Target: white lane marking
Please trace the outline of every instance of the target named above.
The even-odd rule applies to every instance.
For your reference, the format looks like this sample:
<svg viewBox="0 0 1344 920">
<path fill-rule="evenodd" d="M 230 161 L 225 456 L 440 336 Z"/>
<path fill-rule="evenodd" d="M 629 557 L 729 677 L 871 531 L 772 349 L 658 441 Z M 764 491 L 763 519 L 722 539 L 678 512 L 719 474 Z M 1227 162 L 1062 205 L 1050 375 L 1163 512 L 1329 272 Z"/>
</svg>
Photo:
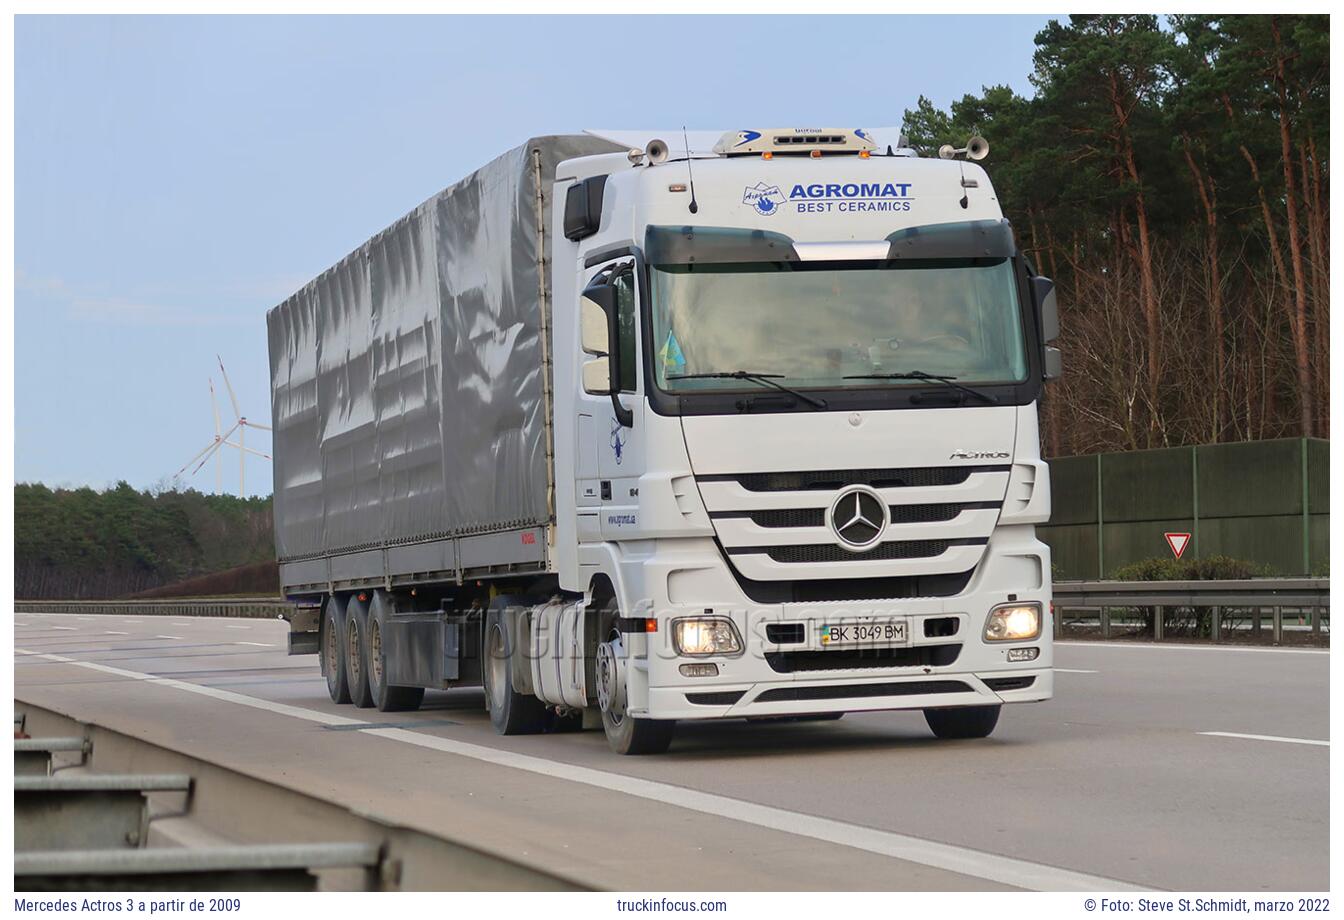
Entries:
<svg viewBox="0 0 1344 920">
<path fill-rule="evenodd" d="M 27 627 L 31 624 L 24 622 L 20 622 L 16 621 L 15 624 L 16 626 Z"/>
<path fill-rule="evenodd" d="M 180 640 L 183 638 L 179 636 L 165 635 L 158 635 L 154 637 L 158 639 Z"/>
<path fill-rule="evenodd" d="M 361 720 L 309 710 L 235 693 L 231 691 L 123 669 L 90 661 L 83 661 L 49 653 L 42 653 L 16 648 L 15 652 L 26 656 L 83 667 L 91 670 L 181 690 L 224 701 L 277 713 L 326 725 L 361 725 L 366 723 Z"/>
<path fill-rule="evenodd" d="M 139 619 L 129 618 L 125 618 L 121 621 L 124 623 L 136 623 L 143 622 Z"/>
<path fill-rule="evenodd" d="M 1134 884 L 943 843 L 697 791 L 678 786 L 419 733 L 401 728 L 360 728 L 364 734 L 603 789 L 795 835 L 855 848 L 881 855 L 1020 888 L 1043 891 L 1134 891 L 1151 890 Z M 367 726 L 367 721 L 319 712 L 216 688 L 75 659 L 16 648 L 18 654 L 72 665 L 205 696 L 219 700 L 326 725 Z"/>
<path fill-rule="evenodd" d="M 250 626 L 242 625 L 234 625 L 226 624 L 224 628 L 235 629 L 243 630 L 250 629 Z"/>
<path fill-rule="evenodd" d="M 196 624 L 189 622 L 175 622 L 171 625 L 178 626 L 191 626 Z"/>
<path fill-rule="evenodd" d="M 95 617 L 87 616 L 78 616 L 77 619 L 82 620 L 91 620 L 95 619 Z"/>
<path fill-rule="evenodd" d="M 1200 735 L 1218 737 L 1298 744 L 1330 747 L 1330 741 L 1264 735 L 1214 731 L 1212 732 L 1199 732 Z"/>
<path fill-rule="evenodd" d="M 253 646 L 266 647 L 271 648 L 275 647 L 275 644 L 245 641 L 240 641 L 233 643 L 235 644 Z"/>
<path fill-rule="evenodd" d="M 1122 642 L 1100 640 L 1096 641 L 1054 641 L 1054 646 L 1109 649 L 1124 648 L 1133 649 L 1198 651 L 1217 652 L 1278 653 L 1320 655 L 1330 655 L 1330 649 L 1300 649 L 1234 646 L 1228 645 L 1195 645 L 1191 644 L 1142 642 L 1126 641 Z"/>
<path fill-rule="evenodd" d="M 104 634 L 111 635 L 128 635 L 128 632 L 107 630 Z"/>
<path fill-rule="evenodd" d="M 76 631 L 78 627 L 53 626 L 48 628 L 55 630 L 72 631 Z"/>
<path fill-rule="evenodd" d="M 1053 670 L 1058 673 L 1092 674 L 1100 673 L 1096 670 L 1077 669 L 1061 668 L 1055 667 Z"/>
</svg>

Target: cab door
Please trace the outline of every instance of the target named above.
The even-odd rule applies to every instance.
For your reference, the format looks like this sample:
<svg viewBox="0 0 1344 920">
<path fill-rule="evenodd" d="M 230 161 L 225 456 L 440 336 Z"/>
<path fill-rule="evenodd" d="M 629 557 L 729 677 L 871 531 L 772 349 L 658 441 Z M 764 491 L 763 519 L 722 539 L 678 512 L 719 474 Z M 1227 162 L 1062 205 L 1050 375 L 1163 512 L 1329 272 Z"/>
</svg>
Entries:
<svg viewBox="0 0 1344 920">
<path fill-rule="evenodd" d="M 625 412 L 621 414 L 608 393 L 593 393 L 583 388 L 577 403 L 575 469 L 580 542 L 633 538 L 638 528 L 637 512 L 639 479 L 644 467 L 642 431 L 643 413 L 643 384 L 639 358 L 639 290 L 636 263 L 628 257 L 590 268 L 585 288 L 597 284 L 609 284 L 616 317 L 616 353 L 608 356 L 618 390 L 616 399 Z M 581 364 L 595 360 L 590 353 L 580 355 Z"/>
</svg>

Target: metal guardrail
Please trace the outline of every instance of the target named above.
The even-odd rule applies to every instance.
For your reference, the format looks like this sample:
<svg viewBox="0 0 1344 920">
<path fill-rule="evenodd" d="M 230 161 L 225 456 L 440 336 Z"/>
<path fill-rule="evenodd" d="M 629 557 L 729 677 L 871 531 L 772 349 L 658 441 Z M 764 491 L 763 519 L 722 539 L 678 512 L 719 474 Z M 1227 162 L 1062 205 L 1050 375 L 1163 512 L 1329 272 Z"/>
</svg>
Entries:
<svg viewBox="0 0 1344 920">
<path fill-rule="evenodd" d="M 1160 641 L 1165 638 L 1166 610 L 1174 608 L 1208 609 L 1211 641 L 1220 642 L 1225 638 L 1221 624 L 1228 609 L 1257 611 L 1252 619 L 1252 630 L 1259 634 L 1264 610 L 1272 611 L 1272 639 L 1275 644 L 1282 643 L 1284 630 L 1283 613 L 1284 608 L 1310 611 L 1310 629 L 1313 640 L 1321 639 L 1323 611 L 1329 611 L 1329 578 L 1258 578 L 1254 579 L 1192 581 L 1112 581 L 1058 582 L 1054 583 L 1055 635 L 1061 637 L 1065 618 L 1062 614 L 1067 610 L 1098 609 L 1101 639 L 1112 638 L 1111 608 L 1152 608 L 1153 639 Z"/>
<path fill-rule="evenodd" d="M 16 737 L 14 741 L 14 776 L 50 776 L 53 771 L 53 755 L 59 753 L 79 753 L 81 764 L 90 752 L 91 746 L 87 738 L 83 737 L 31 738 L 22 738 Z"/>
<path fill-rule="evenodd" d="M 130 891 L 187 890 L 211 891 L 218 890 L 313 890 L 316 886 L 315 869 L 355 868 L 366 876 L 364 888 L 374 888 L 381 859 L 379 845 L 355 842 L 349 843 L 269 844 L 218 847 L 202 850 L 174 848 L 157 849 L 16 852 L 15 857 L 15 883 L 17 890 L 107 890 Z"/>
<path fill-rule="evenodd" d="M 273 619 L 292 614 L 295 608 L 293 604 L 278 598 L 171 598 L 165 599 L 115 600 L 16 600 L 15 611 L 21 613 L 51 613 L 93 615 L 147 616 L 189 616 Z"/>
</svg>

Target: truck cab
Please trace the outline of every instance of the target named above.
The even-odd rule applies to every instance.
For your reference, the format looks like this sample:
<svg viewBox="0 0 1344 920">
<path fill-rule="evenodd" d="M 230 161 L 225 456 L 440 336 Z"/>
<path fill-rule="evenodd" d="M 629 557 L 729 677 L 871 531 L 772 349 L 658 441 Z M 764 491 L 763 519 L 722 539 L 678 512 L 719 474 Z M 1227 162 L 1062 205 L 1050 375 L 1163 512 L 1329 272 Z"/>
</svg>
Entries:
<svg viewBox="0 0 1344 920">
<path fill-rule="evenodd" d="M 864 130 L 754 129 L 726 133 L 711 150 L 671 154 L 662 141 L 560 163 L 553 190 L 552 319 L 556 523 L 551 551 L 560 594 L 525 614 L 527 644 L 542 663 L 534 692 L 556 706 L 597 702 L 611 746 L 625 754 L 666 748 L 676 720 L 834 716 L 851 710 L 920 709 L 940 737 L 984 736 L 993 730 L 1002 703 L 1042 701 L 1052 696 L 1050 551 L 1034 532 L 1050 513 L 1049 472 L 1039 453 L 1038 407 L 1044 380 L 1058 373 L 1054 293 L 1048 280 L 1034 276 L 1015 241 L 984 168 L 962 156 L 922 159 L 903 146 L 880 148 Z M 583 685 L 582 693 L 546 689 L 548 661 Z"/>
</svg>

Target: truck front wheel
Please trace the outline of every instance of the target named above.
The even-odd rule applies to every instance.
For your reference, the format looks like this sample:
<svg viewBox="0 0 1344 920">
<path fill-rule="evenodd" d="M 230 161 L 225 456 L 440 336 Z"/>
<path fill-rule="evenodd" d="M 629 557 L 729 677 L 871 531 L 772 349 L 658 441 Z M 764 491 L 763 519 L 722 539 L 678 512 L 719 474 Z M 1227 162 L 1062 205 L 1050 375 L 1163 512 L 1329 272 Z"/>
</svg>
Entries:
<svg viewBox="0 0 1344 920">
<path fill-rule="evenodd" d="M 925 709 L 924 714 L 929 727 L 939 739 L 967 739 L 988 737 L 995 729 L 1001 710 L 1001 705 L 991 705 L 944 709 Z"/>
<path fill-rule="evenodd" d="M 606 738 L 611 749 L 618 754 L 632 755 L 664 753 L 668 748 L 674 733 L 676 723 L 672 720 L 651 720 L 631 716 L 628 711 L 627 677 L 628 659 L 622 638 L 618 632 L 613 631 L 607 640 L 599 645 L 595 667 L 599 701 Z"/>
</svg>

